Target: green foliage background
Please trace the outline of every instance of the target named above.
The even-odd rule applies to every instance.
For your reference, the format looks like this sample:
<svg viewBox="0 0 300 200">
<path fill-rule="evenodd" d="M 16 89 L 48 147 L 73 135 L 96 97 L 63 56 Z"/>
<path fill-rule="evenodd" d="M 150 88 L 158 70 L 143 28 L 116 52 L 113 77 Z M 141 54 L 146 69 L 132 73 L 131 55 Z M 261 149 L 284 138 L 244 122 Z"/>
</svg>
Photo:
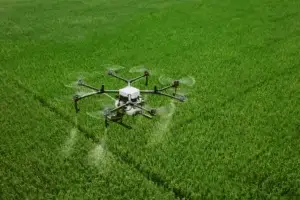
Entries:
<svg viewBox="0 0 300 200">
<path fill-rule="evenodd" d="M 35 0 L 0 0 L 0 47 L 1 85 L 0 118 L 1 126 L 0 165 L 1 199 L 96 199 L 171 199 L 175 198 L 212 199 L 298 199 L 300 194 L 300 162 L 299 158 L 300 110 L 300 65 L 299 61 L 300 29 L 300 2 L 296 0 L 253 0 L 249 1 L 225 0 L 201 0 L 171 1 L 151 0 L 144 1 L 130 0 L 41 1 Z M 125 119 L 133 128 L 130 132 L 119 126 L 113 126 L 105 133 L 103 122 L 86 117 L 85 112 L 100 106 L 91 100 L 81 104 L 82 111 L 76 120 L 71 101 L 57 101 L 57 96 L 72 95 L 72 91 L 64 87 L 70 72 L 82 71 L 104 73 L 89 80 L 90 84 L 98 86 L 102 83 L 111 88 L 119 88 L 123 84 L 105 75 L 103 65 L 108 63 L 117 64 L 128 67 L 143 64 L 156 71 L 176 78 L 188 75 L 194 76 L 197 82 L 192 89 L 187 103 L 176 103 L 176 112 L 171 119 Z M 149 103 L 159 106 L 168 103 L 167 99 L 154 97 L 149 99 Z M 157 76 L 150 78 L 150 85 L 158 84 Z M 133 75 L 124 70 L 121 75 L 129 77 Z"/>
</svg>

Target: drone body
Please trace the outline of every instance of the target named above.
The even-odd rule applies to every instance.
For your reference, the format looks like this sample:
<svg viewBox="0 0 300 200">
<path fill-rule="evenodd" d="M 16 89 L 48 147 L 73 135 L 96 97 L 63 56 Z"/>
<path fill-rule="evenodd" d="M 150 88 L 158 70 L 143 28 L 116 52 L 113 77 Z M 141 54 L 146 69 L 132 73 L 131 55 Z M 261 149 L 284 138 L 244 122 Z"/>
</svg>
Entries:
<svg viewBox="0 0 300 200">
<path fill-rule="evenodd" d="M 130 101 L 133 103 L 131 104 L 136 104 L 138 105 L 143 103 L 143 101 L 140 95 L 140 90 L 134 87 L 130 86 L 126 86 L 126 87 L 119 90 L 119 100 L 118 98 L 115 102 L 115 106 L 118 107 L 122 105 L 126 104 L 126 102 Z M 142 111 L 140 108 L 130 105 L 129 105 L 125 107 L 125 111 L 127 115 L 135 115 Z"/>
<path fill-rule="evenodd" d="M 123 81 L 127 83 L 127 86 L 118 90 L 105 90 L 104 85 L 99 89 L 92 86 L 86 85 L 81 79 L 77 83 L 78 85 L 94 90 L 94 92 L 88 93 L 84 95 L 74 95 L 73 99 L 76 112 L 80 111 L 79 110 L 78 105 L 78 101 L 84 98 L 95 95 L 104 94 L 108 95 L 113 93 L 117 94 L 114 104 L 114 108 L 107 109 L 101 114 L 105 118 L 105 122 L 106 128 L 108 125 L 108 121 L 116 122 L 127 127 L 122 121 L 124 115 L 134 116 L 139 115 L 152 119 L 151 118 L 156 115 L 156 109 L 148 109 L 144 107 L 145 103 L 141 95 L 144 94 L 154 94 L 163 96 L 171 98 L 182 102 L 185 101 L 185 96 L 176 96 L 176 90 L 179 84 L 179 80 L 172 81 L 171 84 L 163 88 L 159 89 L 155 86 L 153 90 L 141 90 L 132 86 L 133 82 L 145 77 L 146 79 L 146 85 L 148 85 L 148 80 L 149 72 L 145 70 L 143 75 L 140 76 L 133 79 L 128 80 L 118 76 L 116 74 L 113 70 L 109 70 L 107 74 Z M 162 92 L 170 88 L 174 88 L 175 92 L 171 95 Z"/>
</svg>

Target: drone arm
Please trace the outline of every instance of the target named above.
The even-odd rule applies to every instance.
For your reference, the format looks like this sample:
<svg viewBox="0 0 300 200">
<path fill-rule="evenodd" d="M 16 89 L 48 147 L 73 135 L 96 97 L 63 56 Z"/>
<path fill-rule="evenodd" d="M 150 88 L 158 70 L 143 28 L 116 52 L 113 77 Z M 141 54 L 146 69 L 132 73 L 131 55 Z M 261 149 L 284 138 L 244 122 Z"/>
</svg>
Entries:
<svg viewBox="0 0 300 200">
<path fill-rule="evenodd" d="M 119 93 L 119 90 L 104 90 L 103 93 Z"/>
<path fill-rule="evenodd" d="M 153 111 L 150 110 L 138 105 L 135 105 L 135 107 L 139 108 L 151 114 L 152 115 L 153 115 Z"/>
<path fill-rule="evenodd" d="M 160 89 L 156 89 L 156 86 L 154 90 L 142 90 L 139 92 L 146 93 L 158 93 L 166 90 L 170 88 L 174 87 L 173 83 L 172 85 L 170 85 Z"/>
<path fill-rule="evenodd" d="M 134 83 L 133 82 L 138 80 L 148 75 L 143 74 L 145 75 L 142 75 L 133 79 L 129 80 L 130 83 Z"/>
<path fill-rule="evenodd" d="M 81 96 L 77 95 L 75 95 L 74 100 L 75 102 L 80 100 L 94 95 L 104 93 L 102 92 L 98 90 L 99 91 L 93 92 L 91 92 Z"/>
<path fill-rule="evenodd" d="M 128 105 L 130 103 L 125 103 L 127 104 L 124 104 L 115 108 L 109 111 L 112 112 L 116 111 Z"/>
<path fill-rule="evenodd" d="M 75 103 L 76 102 L 82 99 L 98 94 L 107 93 L 117 93 L 120 91 L 116 90 L 101 90 L 97 89 L 97 91 L 88 93 L 84 95 L 80 96 L 79 95 L 75 95 L 73 99 L 74 99 Z"/>
<path fill-rule="evenodd" d="M 174 87 L 174 85 L 170 85 L 168 86 L 167 86 L 163 88 L 156 90 L 160 92 L 163 91 L 164 91 L 170 88 Z"/>
<path fill-rule="evenodd" d="M 167 94 L 159 92 L 158 94 L 157 92 L 157 94 L 168 97 L 175 99 L 179 101 L 184 102 L 185 98 L 186 97 L 182 96 L 179 97 Z"/>
<path fill-rule="evenodd" d="M 84 98 L 86 98 L 93 95 L 103 93 L 100 91 L 96 91 L 98 92 L 92 92 L 82 96 L 76 95 L 73 97 L 74 105 L 76 113 L 77 113 L 81 110 L 78 108 L 78 101 Z"/>
<path fill-rule="evenodd" d="M 112 76 L 118 79 L 122 80 L 127 83 L 128 83 L 128 80 L 125 79 L 119 76 L 118 76 L 111 72 L 107 73 L 111 76 Z"/>
<path fill-rule="evenodd" d="M 105 91 L 103 85 L 101 89 L 102 90 L 97 90 L 97 91 L 86 94 L 81 96 L 77 95 L 76 95 L 73 97 L 74 105 L 76 112 L 79 112 L 78 103 L 79 100 L 92 96 L 98 94 L 111 93 L 115 93 L 119 91 L 117 90 L 109 90 Z"/>
<path fill-rule="evenodd" d="M 185 100 L 184 96 L 179 97 L 167 94 L 160 92 L 160 90 L 141 90 L 140 93 L 149 94 L 155 94 L 164 96 L 178 100 L 183 102 Z"/>
<path fill-rule="evenodd" d="M 92 86 L 88 85 L 84 83 L 82 83 L 78 85 L 83 86 L 90 89 L 97 91 L 99 91 L 99 89 Z"/>
</svg>

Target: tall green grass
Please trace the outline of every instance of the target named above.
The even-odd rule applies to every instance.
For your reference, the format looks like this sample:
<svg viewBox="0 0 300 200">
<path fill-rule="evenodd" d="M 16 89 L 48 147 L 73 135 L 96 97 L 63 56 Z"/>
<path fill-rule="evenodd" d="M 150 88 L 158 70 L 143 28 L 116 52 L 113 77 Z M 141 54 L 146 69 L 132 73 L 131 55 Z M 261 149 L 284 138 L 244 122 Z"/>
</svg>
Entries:
<svg viewBox="0 0 300 200">
<path fill-rule="evenodd" d="M 103 64 L 110 63 L 128 66 L 145 64 L 156 71 L 175 78 L 193 74 L 197 83 L 192 89 L 187 103 L 176 103 L 176 113 L 168 119 L 125 119 L 134 128 L 128 131 L 118 126 L 112 126 L 107 133 L 107 148 L 140 173 L 148 174 L 150 180 L 171 190 L 179 197 L 207 198 L 211 197 L 231 199 L 252 198 L 262 199 L 283 197 L 292 198 L 299 196 L 299 158 L 298 154 L 299 128 L 299 37 L 299 2 L 291 0 L 283 1 L 253 0 L 248 2 L 232 1 L 100 1 L 2 1 L 0 13 L 1 69 L 39 95 L 49 104 L 73 120 L 74 114 L 72 102 L 57 102 L 54 97 L 72 94 L 72 90 L 67 89 L 62 85 L 67 81 L 69 73 L 74 71 L 103 72 L 98 79 L 91 79 L 89 83 L 98 86 L 103 83 L 109 88 L 118 88 L 123 86 L 121 82 L 106 76 Z M 89 138 L 103 137 L 104 123 L 85 116 L 85 111 L 98 107 L 90 101 L 81 104 L 82 110 L 78 117 L 78 123 L 87 130 Z M 157 106 L 169 103 L 167 99 L 157 97 L 149 98 L 149 102 Z M 158 83 L 156 76 L 150 78 L 150 87 Z M 56 125 L 55 124 L 42 125 L 40 132 Z M 114 170 L 114 177 L 120 182 L 119 175 L 120 171 Z M 23 124 L 30 128 L 33 124 L 22 120 Z M 129 77 L 133 75 L 123 70 L 122 75 Z M 67 124 L 56 115 L 57 121 L 62 124 Z M 11 108 L 6 112 L 13 113 L 18 108 Z M 111 188 L 103 187 L 103 191 L 112 192 Z M 32 112 L 38 112 L 39 108 L 33 107 Z M 35 183 L 26 182 L 26 188 Z M 132 180 L 140 175 L 133 173 Z M 45 121 L 34 120 L 39 125 Z M 55 127 L 59 130 L 63 125 Z M 18 129 L 17 125 L 10 127 Z M 27 141 L 33 140 L 28 136 Z"/>
</svg>

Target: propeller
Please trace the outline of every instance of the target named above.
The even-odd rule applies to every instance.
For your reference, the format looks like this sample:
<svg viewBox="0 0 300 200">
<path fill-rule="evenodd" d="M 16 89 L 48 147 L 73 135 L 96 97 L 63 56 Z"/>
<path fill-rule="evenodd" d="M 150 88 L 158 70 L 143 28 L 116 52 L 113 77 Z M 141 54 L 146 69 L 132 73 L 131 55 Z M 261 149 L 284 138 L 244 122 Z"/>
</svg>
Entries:
<svg viewBox="0 0 300 200">
<path fill-rule="evenodd" d="M 101 119 L 101 120 L 105 119 L 105 116 L 110 114 L 110 110 L 114 109 L 115 107 L 114 102 L 115 104 L 116 99 L 108 94 L 104 93 L 98 97 L 100 98 L 96 100 L 96 102 L 100 102 L 100 106 L 99 110 L 90 112 L 86 112 L 87 115 L 93 118 L 97 119 Z"/>
<path fill-rule="evenodd" d="M 177 87 L 176 93 L 177 95 L 182 96 L 187 96 L 189 93 L 189 89 L 180 87 L 178 89 Z"/>
<path fill-rule="evenodd" d="M 108 70 L 108 73 L 117 73 L 123 69 L 125 68 L 125 67 L 118 65 L 110 65 L 108 64 L 103 66 Z"/>
<path fill-rule="evenodd" d="M 155 71 L 154 73 L 153 70 L 150 70 L 143 65 L 138 65 L 140 66 L 135 66 L 130 69 L 129 72 L 132 73 L 138 73 L 142 74 L 143 73 L 146 77 L 146 82 L 145 84 L 147 87 L 148 83 L 148 76 L 150 75 L 152 75 L 150 76 L 155 75 Z"/>
<path fill-rule="evenodd" d="M 68 88 L 72 88 L 76 90 L 75 91 L 79 92 L 83 91 L 85 92 L 89 92 L 93 90 L 86 88 L 80 86 L 80 85 L 85 83 L 85 80 L 90 81 L 94 80 L 94 79 L 99 77 L 99 73 L 95 73 L 81 72 L 71 72 L 73 73 L 69 73 L 66 77 L 66 81 L 64 84 L 64 86 Z"/>
<path fill-rule="evenodd" d="M 175 107 L 176 108 L 174 103 L 172 101 L 171 103 L 164 106 L 163 106 L 156 108 L 151 108 L 150 106 L 146 105 L 145 104 L 145 108 L 152 111 L 152 114 L 162 117 L 169 117 L 173 115 L 175 111 Z"/>
<path fill-rule="evenodd" d="M 174 84 L 175 81 L 178 81 L 179 85 L 181 84 L 186 85 L 190 87 L 192 87 L 195 83 L 196 82 L 194 77 L 190 76 L 183 77 L 179 79 L 173 79 L 169 77 L 163 75 L 159 77 L 159 82 L 163 85 Z"/>
<path fill-rule="evenodd" d="M 129 72 L 132 73 L 144 73 L 146 72 L 150 74 L 151 75 L 155 75 L 155 71 L 149 69 L 143 65 L 137 65 L 139 66 L 135 66 L 131 68 L 130 68 Z"/>
<path fill-rule="evenodd" d="M 78 91 L 74 94 L 64 95 L 59 96 L 55 96 L 54 98 L 56 101 L 65 103 L 68 102 L 72 102 L 72 99 L 76 96 L 81 96 L 87 93 L 83 91 Z"/>
<path fill-rule="evenodd" d="M 143 65 L 138 65 L 140 66 L 135 66 L 131 68 L 130 68 L 129 72 L 132 73 L 142 73 L 146 71 L 150 71 Z"/>
<path fill-rule="evenodd" d="M 102 119 L 100 120 L 106 119 L 104 118 L 112 112 L 109 111 L 113 109 L 113 106 L 111 105 L 106 105 L 101 109 L 96 111 L 90 112 L 86 112 L 87 115 L 93 118 L 98 119 Z"/>
</svg>

